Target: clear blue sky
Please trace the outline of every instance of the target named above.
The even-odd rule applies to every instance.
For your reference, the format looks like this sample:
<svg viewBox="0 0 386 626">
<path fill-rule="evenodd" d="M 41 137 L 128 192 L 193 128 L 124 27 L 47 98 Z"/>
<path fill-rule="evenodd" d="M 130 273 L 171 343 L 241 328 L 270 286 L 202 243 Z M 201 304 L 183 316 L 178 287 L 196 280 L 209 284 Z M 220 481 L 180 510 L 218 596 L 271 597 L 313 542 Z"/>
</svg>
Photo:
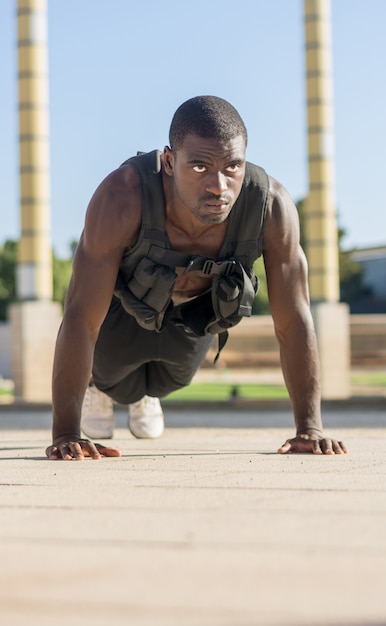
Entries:
<svg viewBox="0 0 386 626">
<path fill-rule="evenodd" d="M 141 0 L 48 0 L 50 96 L 52 242 L 57 254 L 67 257 L 69 241 L 79 238 L 87 204 L 96 186 L 113 169 L 138 150 L 162 149 L 167 142 L 170 120 L 177 106 L 193 95 L 212 94 L 226 98 L 240 111 L 249 131 L 248 159 L 262 166 L 285 185 L 296 201 L 307 193 L 306 121 L 302 0 L 208 0 L 200 2 Z M 339 225 L 347 230 L 344 248 L 386 245 L 386 200 L 382 185 L 386 171 L 386 0 L 332 0 L 337 205 Z M 20 220 L 18 198 L 16 0 L 0 0 L 0 173 L 0 244 L 7 238 L 18 238 Z"/>
</svg>

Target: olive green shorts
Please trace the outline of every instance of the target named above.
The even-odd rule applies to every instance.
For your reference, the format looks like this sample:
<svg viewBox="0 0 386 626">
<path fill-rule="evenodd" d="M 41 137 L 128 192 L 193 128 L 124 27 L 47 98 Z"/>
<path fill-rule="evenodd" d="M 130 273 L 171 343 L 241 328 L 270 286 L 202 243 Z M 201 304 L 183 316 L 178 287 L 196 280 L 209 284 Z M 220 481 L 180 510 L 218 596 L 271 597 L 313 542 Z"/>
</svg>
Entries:
<svg viewBox="0 0 386 626">
<path fill-rule="evenodd" d="M 187 333 L 183 327 L 169 323 L 162 332 L 150 331 L 141 328 L 134 319 L 123 308 L 119 300 L 114 297 L 99 334 L 94 353 L 93 374 L 94 384 L 118 403 L 125 404 L 136 402 L 145 395 L 163 397 L 180 388 L 188 385 L 204 360 L 213 340 L 213 334 L 200 337 Z"/>
</svg>

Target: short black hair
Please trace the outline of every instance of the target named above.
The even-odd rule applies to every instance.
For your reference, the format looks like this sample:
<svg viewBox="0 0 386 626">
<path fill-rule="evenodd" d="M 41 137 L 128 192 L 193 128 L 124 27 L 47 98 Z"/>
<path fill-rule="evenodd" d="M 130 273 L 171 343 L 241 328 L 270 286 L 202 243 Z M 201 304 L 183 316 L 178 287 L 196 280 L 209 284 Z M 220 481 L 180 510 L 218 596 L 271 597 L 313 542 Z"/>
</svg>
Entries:
<svg viewBox="0 0 386 626">
<path fill-rule="evenodd" d="M 244 123 L 238 112 L 230 103 L 223 99 L 215 96 L 198 96 L 190 99 L 179 106 L 172 119 L 169 134 L 169 141 L 171 150 L 176 150 L 181 147 L 187 134 L 192 134 L 206 138 L 226 140 L 232 139 L 238 136 L 242 136 L 247 146 L 247 131 Z"/>
</svg>

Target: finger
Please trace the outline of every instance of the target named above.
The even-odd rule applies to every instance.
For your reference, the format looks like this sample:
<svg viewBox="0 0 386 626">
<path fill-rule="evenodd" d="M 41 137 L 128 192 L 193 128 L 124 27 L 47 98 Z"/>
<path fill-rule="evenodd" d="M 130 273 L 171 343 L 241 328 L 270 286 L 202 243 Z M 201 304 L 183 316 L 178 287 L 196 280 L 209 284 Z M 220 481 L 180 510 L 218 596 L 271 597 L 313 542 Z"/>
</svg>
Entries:
<svg viewBox="0 0 386 626">
<path fill-rule="evenodd" d="M 58 460 L 59 456 L 59 452 L 56 446 L 50 446 L 46 448 L 46 454 L 49 460 Z"/>
<path fill-rule="evenodd" d="M 349 452 L 343 443 L 343 442 L 332 440 L 332 444 L 335 454 L 344 454 Z"/>
<path fill-rule="evenodd" d="M 102 444 L 96 443 L 95 446 L 98 452 L 102 455 L 108 457 L 121 457 L 121 453 L 120 450 L 112 448 L 106 447 Z"/>
<path fill-rule="evenodd" d="M 79 441 L 75 442 L 74 447 L 78 455 L 76 460 L 82 460 L 86 457 L 89 457 L 95 460 L 100 460 L 101 456 L 94 443 L 87 439 L 80 439 Z"/>
<path fill-rule="evenodd" d="M 328 438 L 326 438 L 320 441 L 320 447 L 322 451 L 323 454 L 331 455 L 335 453 L 334 452 L 332 445 L 332 440 Z"/>
<path fill-rule="evenodd" d="M 291 450 L 291 443 L 288 439 L 277 451 L 277 453 L 281 454 L 285 454 Z"/>
<path fill-rule="evenodd" d="M 57 446 L 62 459 L 67 461 L 68 460 L 72 460 L 72 455 L 70 449 L 69 444 L 65 442 L 63 442 Z"/>
<path fill-rule="evenodd" d="M 83 453 L 81 444 L 77 442 L 70 442 L 69 445 L 72 455 L 72 457 L 76 460 L 84 460 L 84 455 Z"/>
<path fill-rule="evenodd" d="M 320 446 L 319 440 L 313 440 L 312 443 L 312 450 L 313 454 L 317 454 L 319 455 L 323 454 L 322 450 Z"/>
</svg>

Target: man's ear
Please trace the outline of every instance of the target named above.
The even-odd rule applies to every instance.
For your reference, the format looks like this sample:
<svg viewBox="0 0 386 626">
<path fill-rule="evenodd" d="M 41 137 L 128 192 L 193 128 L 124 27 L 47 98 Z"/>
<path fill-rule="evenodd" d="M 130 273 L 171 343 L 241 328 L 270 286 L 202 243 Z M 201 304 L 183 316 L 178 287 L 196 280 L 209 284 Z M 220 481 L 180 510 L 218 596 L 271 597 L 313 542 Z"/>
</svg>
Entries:
<svg viewBox="0 0 386 626">
<path fill-rule="evenodd" d="M 171 149 L 167 146 L 165 146 L 164 149 L 162 157 L 165 173 L 171 176 L 173 175 L 174 165 L 174 160 L 175 158 L 173 153 Z"/>
</svg>

